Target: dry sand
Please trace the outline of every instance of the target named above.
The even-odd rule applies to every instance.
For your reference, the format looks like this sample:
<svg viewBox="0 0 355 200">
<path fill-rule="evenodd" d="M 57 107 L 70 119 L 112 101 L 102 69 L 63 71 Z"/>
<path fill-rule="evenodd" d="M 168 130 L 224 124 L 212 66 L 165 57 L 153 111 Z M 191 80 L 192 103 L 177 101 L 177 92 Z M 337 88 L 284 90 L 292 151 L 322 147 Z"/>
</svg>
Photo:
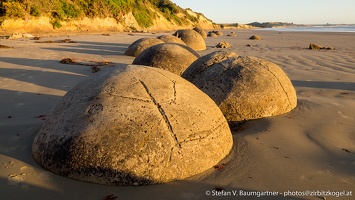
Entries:
<svg viewBox="0 0 355 200">
<path fill-rule="evenodd" d="M 280 116 L 251 121 L 233 129 L 234 145 L 233 151 L 222 163 L 220 170 L 211 169 L 204 173 L 182 181 L 142 187 L 119 187 L 99 185 L 73 180 L 50 173 L 38 166 L 31 156 L 31 147 L 33 139 L 53 107 L 68 90 L 86 78 L 95 75 L 88 66 L 76 65 L 65 65 L 58 62 L 67 57 L 90 61 L 109 61 L 118 65 L 131 63 L 134 58 L 123 55 L 126 48 L 134 41 L 142 37 L 154 37 L 159 36 L 147 33 L 130 35 L 123 33 L 106 36 L 100 34 L 71 36 L 69 38 L 79 43 L 36 43 L 29 39 L 8 40 L 0 39 L 0 43 L 14 48 L 0 49 L 0 199 L 27 199 L 31 200 L 44 199 L 56 200 L 69 199 L 104 200 L 109 195 L 118 196 L 117 200 L 134 199 L 248 199 L 242 196 L 234 196 L 232 192 L 249 191 L 269 192 L 303 191 L 308 190 L 355 191 L 355 33 L 299 33 L 250 30 L 237 31 L 238 37 L 225 36 L 206 39 L 208 50 L 198 52 L 203 55 L 216 50 L 213 46 L 222 41 L 226 41 L 232 45 L 232 50 L 244 56 L 254 56 L 267 59 L 279 65 L 289 76 L 297 90 L 299 102 L 297 108 L 290 113 Z M 306 49 L 310 43 L 335 47 L 333 51 L 324 50 L 314 51 Z M 325 194 L 317 197 L 263 197 L 254 199 L 324 199 Z M 42 38 L 39 41 L 68 39 L 66 36 Z M 259 41 L 247 40 L 253 34 L 259 34 L 263 39 Z M 225 190 L 223 198 L 214 196 L 216 190 Z M 354 193 L 352 197 L 326 197 L 326 199 L 354 199 Z M 248 48 L 247 44 L 254 45 Z M 209 197 L 206 193 L 211 192 Z"/>
</svg>

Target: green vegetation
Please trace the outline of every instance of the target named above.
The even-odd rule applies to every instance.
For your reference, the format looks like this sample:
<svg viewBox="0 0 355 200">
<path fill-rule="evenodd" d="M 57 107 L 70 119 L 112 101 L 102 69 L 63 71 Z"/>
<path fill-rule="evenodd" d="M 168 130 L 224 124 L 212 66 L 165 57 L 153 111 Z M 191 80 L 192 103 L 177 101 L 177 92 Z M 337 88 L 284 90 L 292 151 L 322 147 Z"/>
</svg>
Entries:
<svg viewBox="0 0 355 200">
<path fill-rule="evenodd" d="M 52 25 L 54 29 L 58 29 L 62 27 L 61 22 L 60 24 L 60 20 L 56 19 L 52 21 Z"/>
<path fill-rule="evenodd" d="M 293 23 L 276 22 L 266 22 L 262 23 L 256 22 L 252 22 L 254 23 L 247 24 L 255 27 L 266 28 L 270 28 L 275 27 L 286 26 L 293 25 Z"/>
<path fill-rule="evenodd" d="M 181 25 L 186 23 L 188 18 L 191 21 L 197 21 L 194 17 L 187 14 L 186 11 L 176 5 L 169 0 L 47 0 L 0 0 L 0 22 L 6 19 L 15 18 L 13 19 L 22 18 L 38 17 L 42 16 L 51 18 L 53 27 L 57 28 L 61 28 L 60 21 L 75 19 L 79 19 L 84 17 L 88 17 L 92 18 L 97 17 L 101 18 L 110 17 L 115 18 L 118 20 L 124 15 L 131 11 L 132 13 L 141 27 L 148 27 L 153 25 L 153 19 L 157 14 L 151 9 L 152 7 L 160 11 L 162 15 L 171 21 L 174 21 Z M 182 19 L 177 15 L 182 12 L 186 17 Z"/>
</svg>

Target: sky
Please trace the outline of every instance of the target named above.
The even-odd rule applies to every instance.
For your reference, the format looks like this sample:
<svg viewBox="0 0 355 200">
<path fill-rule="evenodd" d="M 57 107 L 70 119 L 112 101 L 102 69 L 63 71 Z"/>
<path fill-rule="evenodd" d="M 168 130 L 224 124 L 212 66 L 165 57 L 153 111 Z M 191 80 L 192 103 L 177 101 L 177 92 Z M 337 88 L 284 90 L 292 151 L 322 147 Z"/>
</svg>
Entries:
<svg viewBox="0 0 355 200">
<path fill-rule="evenodd" d="M 286 22 L 298 24 L 355 24 L 355 0 L 170 0 L 173 2 L 183 8 L 190 8 L 195 12 L 203 13 L 208 18 L 217 23 L 236 23 L 245 24 L 253 22 Z"/>
</svg>

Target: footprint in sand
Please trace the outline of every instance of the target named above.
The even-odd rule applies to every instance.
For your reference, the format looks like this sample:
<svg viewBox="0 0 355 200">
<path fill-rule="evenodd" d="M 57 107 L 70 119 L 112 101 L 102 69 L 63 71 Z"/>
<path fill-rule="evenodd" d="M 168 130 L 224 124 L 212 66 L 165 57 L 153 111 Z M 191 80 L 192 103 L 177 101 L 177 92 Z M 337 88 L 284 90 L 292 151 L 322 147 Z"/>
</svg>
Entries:
<svg viewBox="0 0 355 200">
<path fill-rule="evenodd" d="M 309 180 L 317 179 L 317 177 L 322 177 L 326 175 L 329 176 L 333 176 L 333 171 L 329 169 L 327 170 L 319 170 L 314 172 L 314 173 L 306 175 L 302 175 L 300 176 L 300 180 L 311 181 Z"/>
<path fill-rule="evenodd" d="M 354 119 L 350 117 L 345 115 L 340 111 L 338 111 L 338 114 L 342 117 L 346 119 L 352 119 L 350 120 Z"/>
<path fill-rule="evenodd" d="M 30 185 L 24 183 L 25 179 L 25 176 L 30 175 L 27 173 L 22 173 L 20 174 L 15 174 L 9 175 L 8 180 L 8 184 L 14 186 L 19 186 L 23 189 L 25 190 L 29 190 L 30 186 Z"/>
<path fill-rule="evenodd" d="M 8 179 L 8 183 L 11 185 L 17 185 L 25 180 L 23 176 L 22 175 L 12 174 L 13 175 L 9 175 Z"/>
<path fill-rule="evenodd" d="M 29 173 L 29 169 L 30 171 L 32 168 L 25 166 L 24 166 L 20 168 L 21 173 L 17 174 L 12 174 L 8 176 L 8 184 L 14 186 L 20 186 L 22 189 L 27 190 L 30 188 L 30 185 L 26 184 L 26 176 L 34 175 L 36 178 L 37 179 L 43 181 L 48 181 L 52 180 L 52 173 L 48 172 L 33 173 Z"/>
</svg>

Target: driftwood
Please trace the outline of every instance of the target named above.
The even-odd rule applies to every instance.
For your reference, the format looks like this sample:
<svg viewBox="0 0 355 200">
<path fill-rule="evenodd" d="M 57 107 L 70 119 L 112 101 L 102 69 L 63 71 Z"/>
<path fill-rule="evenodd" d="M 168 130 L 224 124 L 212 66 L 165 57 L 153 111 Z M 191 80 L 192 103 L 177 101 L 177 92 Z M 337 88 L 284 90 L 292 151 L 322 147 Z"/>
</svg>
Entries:
<svg viewBox="0 0 355 200">
<path fill-rule="evenodd" d="M 92 61 L 82 60 L 71 58 L 65 58 L 61 60 L 60 63 L 65 64 L 80 65 L 87 66 L 91 66 L 92 72 L 95 73 L 99 71 L 100 71 L 100 66 L 112 66 L 112 62 L 108 61 Z"/>
</svg>

